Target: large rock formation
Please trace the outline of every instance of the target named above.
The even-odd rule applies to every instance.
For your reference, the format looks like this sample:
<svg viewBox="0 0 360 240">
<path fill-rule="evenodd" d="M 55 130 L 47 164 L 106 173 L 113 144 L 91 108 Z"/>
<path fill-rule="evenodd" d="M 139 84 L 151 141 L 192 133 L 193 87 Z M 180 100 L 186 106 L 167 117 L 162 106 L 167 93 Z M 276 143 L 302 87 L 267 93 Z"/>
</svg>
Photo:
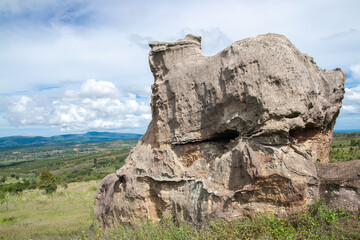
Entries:
<svg viewBox="0 0 360 240">
<path fill-rule="evenodd" d="M 339 69 L 328 71 L 320 69 L 312 58 L 302 53 L 283 36 L 274 34 L 266 34 L 236 42 L 214 56 L 203 56 L 201 50 L 201 37 L 190 35 L 174 43 L 152 42 L 149 60 L 155 82 L 152 87 L 152 120 L 147 131 L 127 158 L 125 165 L 114 174 L 108 176 L 100 183 L 95 202 L 95 214 L 105 228 L 117 222 L 132 223 L 137 219 L 145 217 L 157 222 L 162 216 L 172 216 L 180 220 L 199 222 L 203 219 L 215 217 L 230 220 L 259 212 L 272 212 L 278 214 L 286 214 L 302 207 L 320 194 L 319 190 L 320 184 L 315 162 L 327 162 L 332 140 L 332 133 L 344 93 L 345 74 Z"/>
</svg>

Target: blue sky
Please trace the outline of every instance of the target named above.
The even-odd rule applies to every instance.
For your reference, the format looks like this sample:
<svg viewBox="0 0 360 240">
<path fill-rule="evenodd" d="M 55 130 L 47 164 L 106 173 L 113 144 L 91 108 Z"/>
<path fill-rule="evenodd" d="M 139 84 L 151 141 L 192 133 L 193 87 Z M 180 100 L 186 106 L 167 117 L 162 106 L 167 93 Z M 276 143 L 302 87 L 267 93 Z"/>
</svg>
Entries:
<svg viewBox="0 0 360 240">
<path fill-rule="evenodd" d="M 47 136 L 66 133 L 80 133 L 88 131 L 110 131 L 144 133 L 151 118 L 150 104 L 151 85 L 154 81 L 148 65 L 149 40 L 174 41 L 190 33 L 201 35 L 203 39 L 202 47 L 205 55 L 213 55 L 235 41 L 260 34 L 271 32 L 285 35 L 299 50 L 313 57 L 319 66 L 325 69 L 333 69 L 339 67 L 348 74 L 345 97 L 342 109 L 335 128 L 339 130 L 348 129 L 360 129 L 360 4 L 357 0 L 338 1 L 330 0 L 266 0 L 244 1 L 239 0 L 205 1 L 102 1 L 80 0 L 64 1 L 36 0 L 0 0 L 0 136 L 21 135 L 38 135 Z"/>
</svg>

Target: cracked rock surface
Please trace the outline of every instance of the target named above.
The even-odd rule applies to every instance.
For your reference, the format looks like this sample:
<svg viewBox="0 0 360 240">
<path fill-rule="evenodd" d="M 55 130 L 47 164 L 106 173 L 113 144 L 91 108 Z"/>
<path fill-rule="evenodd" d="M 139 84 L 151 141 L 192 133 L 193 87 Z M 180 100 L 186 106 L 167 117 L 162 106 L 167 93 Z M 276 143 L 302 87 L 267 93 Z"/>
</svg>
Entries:
<svg viewBox="0 0 360 240">
<path fill-rule="evenodd" d="M 200 37 L 189 35 L 175 43 L 152 42 L 149 57 L 150 67 L 155 79 L 151 97 L 152 119 L 146 132 L 129 155 L 124 166 L 115 173 L 104 178 L 98 188 L 95 203 L 95 215 L 105 229 L 119 222 L 132 224 L 144 217 L 156 222 L 163 216 L 171 216 L 179 220 L 198 222 L 208 218 L 236 219 L 242 216 L 263 212 L 284 215 L 300 209 L 320 195 L 320 180 L 315 162 L 327 163 L 332 142 L 332 131 L 343 100 L 345 75 L 340 69 L 329 71 L 319 68 L 312 58 L 302 53 L 283 36 L 275 34 L 266 34 L 236 42 L 214 56 L 202 56 Z"/>
</svg>

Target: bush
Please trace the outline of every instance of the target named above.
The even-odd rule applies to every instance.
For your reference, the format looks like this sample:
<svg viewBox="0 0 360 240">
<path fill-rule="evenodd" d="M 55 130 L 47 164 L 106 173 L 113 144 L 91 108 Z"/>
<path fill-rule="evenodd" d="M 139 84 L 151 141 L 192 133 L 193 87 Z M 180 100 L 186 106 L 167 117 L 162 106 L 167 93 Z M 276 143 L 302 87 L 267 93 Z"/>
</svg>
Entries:
<svg viewBox="0 0 360 240">
<path fill-rule="evenodd" d="M 46 194 L 48 194 L 52 193 L 56 191 L 57 187 L 56 183 L 47 181 L 43 183 L 39 188 L 40 189 L 44 189 Z"/>
<path fill-rule="evenodd" d="M 47 194 L 55 192 L 57 188 L 57 183 L 53 175 L 47 170 L 42 170 L 39 176 L 38 188 L 41 189 L 45 190 L 46 195 Z"/>
<path fill-rule="evenodd" d="M 4 176 L 0 179 L 0 183 L 5 183 L 6 181 L 6 177 Z"/>
</svg>

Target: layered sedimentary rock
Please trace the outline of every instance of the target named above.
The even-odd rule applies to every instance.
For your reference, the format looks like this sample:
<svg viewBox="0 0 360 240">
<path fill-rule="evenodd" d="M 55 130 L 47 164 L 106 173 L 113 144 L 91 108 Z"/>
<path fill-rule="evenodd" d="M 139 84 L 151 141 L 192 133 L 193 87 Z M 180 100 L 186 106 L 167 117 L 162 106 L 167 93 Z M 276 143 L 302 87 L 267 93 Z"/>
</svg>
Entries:
<svg viewBox="0 0 360 240">
<path fill-rule="evenodd" d="M 152 120 L 145 134 L 126 159 L 126 164 L 114 174 L 108 176 L 100 183 L 95 200 L 95 214 L 105 228 L 115 223 L 132 223 L 144 217 L 156 222 L 163 216 L 171 216 L 179 220 L 198 222 L 213 217 L 231 220 L 261 212 L 271 212 L 284 215 L 301 208 L 315 197 L 319 197 L 320 179 L 314 162 L 327 162 L 332 140 L 332 133 L 344 93 L 345 74 L 339 69 L 329 71 L 320 69 L 312 58 L 302 53 L 283 36 L 274 34 L 266 34 L 236 42 L 214 56 L 203 56 L 201 50 L 201 37 L 190 35 L 174 43 L 152 42 L 149 60 L 155 81 L 152 87 Z"/>
</svg>

